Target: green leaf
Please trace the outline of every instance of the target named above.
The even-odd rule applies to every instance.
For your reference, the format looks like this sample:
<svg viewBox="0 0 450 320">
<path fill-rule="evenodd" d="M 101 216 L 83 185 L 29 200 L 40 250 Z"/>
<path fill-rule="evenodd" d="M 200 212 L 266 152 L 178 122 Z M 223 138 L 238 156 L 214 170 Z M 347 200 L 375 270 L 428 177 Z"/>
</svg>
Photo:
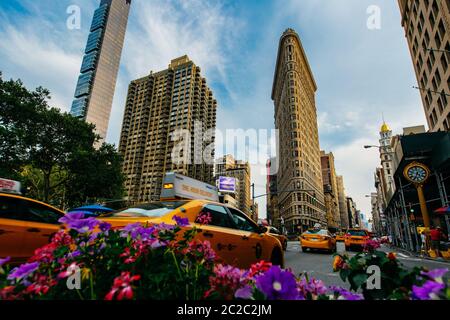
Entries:
<svg viewBox="0 0 450 320">
<path fill-rule="evenodd" d="M 357 274 L 352 278 L 355 285 L 359 288 L 361 288 L 363 284 L 365 284 L 368 278 L 368 275 L 363 273 L 358 273 L 360 274 Z"/>
</svg>

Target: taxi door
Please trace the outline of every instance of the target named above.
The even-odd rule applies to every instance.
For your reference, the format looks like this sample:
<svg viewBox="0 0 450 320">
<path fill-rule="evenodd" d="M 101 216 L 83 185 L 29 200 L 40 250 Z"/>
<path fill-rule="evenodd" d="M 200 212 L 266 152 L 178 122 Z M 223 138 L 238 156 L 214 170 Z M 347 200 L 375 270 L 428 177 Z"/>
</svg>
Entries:
<svg viewBox="0 0 450 320">
<path fill-rule="evenodd" d="M 213 250 L 216 252 L 219 262 L 241 267 L 237 251 L 240 243 L 240 236 L 241 236 L 237 230 L 233 228 L 233 222 L 229 213 L 224 206 L 213 204 L 209 204 L 204 206 L 199 214 L 206 213 L 210 215 L 212 220 L 208 225 L 197 226 L 201 231 L 197 234 L 196 239 L 202 241 L 209 241 Z"/>
<path fill-rule="evenodd" d="M 23 222 L 19 220 L 19 209 L 22 201 L 19 198 L 11 197 L 4 195 L 0 195 L 0 258 L 10 257 L 12 263 L 26 259 L 26 255 L 24 252 L 23 247 L 25 232 L 27 227 Z"/>
<path fill-rule="evenodd" d="M 52 236 L 60 230 L 61 225 L 58 221 L 63 215 L 63 213 L 43 204 L 31 201 L 24 200 L 23 210 L 22 213 L 26 222 L 26 230 L 23 241 L 23 252 L 29 257 L 33 256 L 35 250 L 48 244 Z"/>
<path fill-rule="evenodd" d="M 239 255 L 240 265 L 244 268 L 249 268 L 252 264 L 262 261 L 260 260 L 270 261 L 272 252 L 270 251 L 273 249 L 268 242 L 267 237 L 265 233 L 260 233 L 260 228 L 243 213 L 236 209 L 228 207 L 235 225 L 236 231 L 240 240 L 237 249 L 237 254 Z"/>
</svg>

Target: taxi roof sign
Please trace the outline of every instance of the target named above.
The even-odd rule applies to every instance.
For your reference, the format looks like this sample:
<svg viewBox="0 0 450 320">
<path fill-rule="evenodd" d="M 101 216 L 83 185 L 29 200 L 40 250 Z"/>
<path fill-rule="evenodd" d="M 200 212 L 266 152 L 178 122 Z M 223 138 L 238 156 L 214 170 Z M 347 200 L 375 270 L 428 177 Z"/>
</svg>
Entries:
<svg viewBox="0 0 450 320">
<path fill-rule="evenodd" d="M 5 193 L 9 193 L 21 195 L 22 194 L 21 189 L 21 184 L 20 182 L 7 179 L 3 178 L 0 178 L 0 192 Z"/>
<path fill-rule="evenodd" d="M 163 180 L 163 184 L 160 198 L 161 200 L 178 199 L 204 200 L 208 200 L 212 201 L 219 202 L 219 198 L 218 191 L 217 187 L 183 175 L 171 172 L 166 174 Z"/>
</svg>

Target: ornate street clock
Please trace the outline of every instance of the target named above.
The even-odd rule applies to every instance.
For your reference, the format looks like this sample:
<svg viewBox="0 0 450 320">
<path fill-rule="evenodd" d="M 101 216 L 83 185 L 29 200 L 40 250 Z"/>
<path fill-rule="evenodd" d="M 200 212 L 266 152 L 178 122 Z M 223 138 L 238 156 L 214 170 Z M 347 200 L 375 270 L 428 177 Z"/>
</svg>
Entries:
<svg viewBox="0 0 450 320">
<path fill-rule="evenodd" d="M 415 184 L 420 185 L 424 184 L 427 180 L 429 178 L 430 172 L 430 171 L 427 166 L 421 163 L 415 162 L 412 163 L 406 166 L 403 173 L 406 179 Z"/>
</svg>

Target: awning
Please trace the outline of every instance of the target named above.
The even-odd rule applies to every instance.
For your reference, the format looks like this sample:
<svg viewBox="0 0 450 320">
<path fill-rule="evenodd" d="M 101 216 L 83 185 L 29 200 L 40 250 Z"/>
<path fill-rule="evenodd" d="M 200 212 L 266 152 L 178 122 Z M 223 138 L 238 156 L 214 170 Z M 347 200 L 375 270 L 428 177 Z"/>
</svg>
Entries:
<svg viewBox="0 0 450 320">
<path fill-rule="evenodd" d="M 445 206 L 447 207 L 442 207 L 434 211 L 434 213 L 441 214 L 446 214 L 450 213 L 450 206 Z"/>
</svg>

